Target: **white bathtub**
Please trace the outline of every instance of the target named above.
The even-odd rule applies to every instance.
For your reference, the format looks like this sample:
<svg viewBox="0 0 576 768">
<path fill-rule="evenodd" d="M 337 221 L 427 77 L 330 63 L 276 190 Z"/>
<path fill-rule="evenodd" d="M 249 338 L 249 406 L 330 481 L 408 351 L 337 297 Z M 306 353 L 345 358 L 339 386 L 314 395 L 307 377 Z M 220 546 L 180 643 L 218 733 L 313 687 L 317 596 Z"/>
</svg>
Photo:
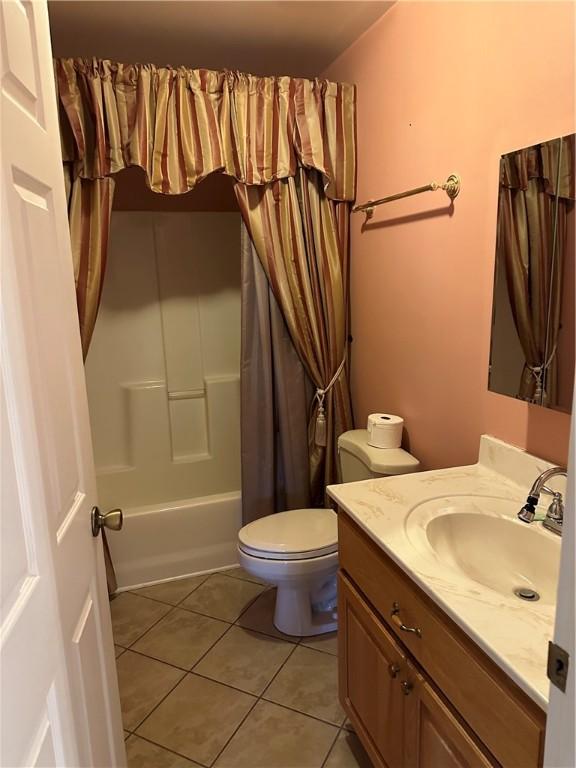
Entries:
<svg viewBox="0 0 576 768">
<path fill-rule="evenodd" d="M 241 495 L 238 491 L 142 507 L 124 508 L 124 525 L 122 531 L 109 533 L 108 540 L 116 572 L 119 588 L 124 589 L 187 575 L 223 569 L 237 563 L 236 547 L 238 530 L 241 526 Z"/>
</svg>

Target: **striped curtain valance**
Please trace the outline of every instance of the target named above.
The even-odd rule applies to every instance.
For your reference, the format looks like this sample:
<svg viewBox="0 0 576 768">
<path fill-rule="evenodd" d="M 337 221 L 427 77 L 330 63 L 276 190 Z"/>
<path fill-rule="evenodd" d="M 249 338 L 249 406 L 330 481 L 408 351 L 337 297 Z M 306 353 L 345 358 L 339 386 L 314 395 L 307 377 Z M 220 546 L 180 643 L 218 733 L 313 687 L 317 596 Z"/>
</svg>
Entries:
<svg viewBox="0 0 576 768">
<path fill-rule="evenodd" d="M 55 71 L 61 114 L 64 161 L 73 164 L 74 176 L 89 179 L 102 178 L 132 165 L 144 168 L 152 191 L 168 194 L 186 193 L 210 173 L 221 171 L 248 185 L 259 185 L 294 176 L 299 165 L 322 173 L 325 195 L 335 201 L 352 201 L 355 196 L 355 89 L 353 85 L 286 77 L 262 77 L 234 72 L 115 63 L 104 59 L 55 59 Z"/>
</svg>

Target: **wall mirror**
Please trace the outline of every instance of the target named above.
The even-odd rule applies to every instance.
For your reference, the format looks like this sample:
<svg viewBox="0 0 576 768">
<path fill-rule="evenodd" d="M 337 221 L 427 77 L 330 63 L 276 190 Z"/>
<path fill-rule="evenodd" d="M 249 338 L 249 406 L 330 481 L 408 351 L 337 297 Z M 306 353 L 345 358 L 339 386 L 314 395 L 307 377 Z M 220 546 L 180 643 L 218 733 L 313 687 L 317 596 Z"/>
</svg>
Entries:
<svg viewBox="0 0 576 768">
<path fill-rule="evenodd" d="M 575 156 L 575 133 L 505 154 L 500 160 L 497 232 L 489 381 L 491 391 L 565 412 L 571 412 L 575 361 Z"/>
</svg>

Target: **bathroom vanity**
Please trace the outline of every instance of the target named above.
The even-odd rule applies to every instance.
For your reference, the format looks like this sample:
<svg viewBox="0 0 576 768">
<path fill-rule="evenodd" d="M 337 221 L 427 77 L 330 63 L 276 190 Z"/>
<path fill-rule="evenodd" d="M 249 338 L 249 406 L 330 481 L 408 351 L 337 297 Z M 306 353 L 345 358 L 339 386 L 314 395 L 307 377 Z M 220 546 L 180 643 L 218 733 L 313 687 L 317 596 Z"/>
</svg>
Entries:
<svg viewBox="0 0 576 768">
<path fill-rule="evenodd" d="M 546 670 L 548 640 L 552 637 L 561 539 L 538 524 L 525 525 L 515 517 L 534 478 L 550 465 L 493 438 L 483 436 L 477 465 L 335 486 L 328 490 L 339 506 L 339 679 L 341 703 L 375 766 L 379 768 L 498 766 L 530 768 L 542 765 L 548 690 Z M 518 594 L 535 593 L 539 599 L 525 601 Z M 555 488 L 563 491 L 563 480 Z"/>
</svg>

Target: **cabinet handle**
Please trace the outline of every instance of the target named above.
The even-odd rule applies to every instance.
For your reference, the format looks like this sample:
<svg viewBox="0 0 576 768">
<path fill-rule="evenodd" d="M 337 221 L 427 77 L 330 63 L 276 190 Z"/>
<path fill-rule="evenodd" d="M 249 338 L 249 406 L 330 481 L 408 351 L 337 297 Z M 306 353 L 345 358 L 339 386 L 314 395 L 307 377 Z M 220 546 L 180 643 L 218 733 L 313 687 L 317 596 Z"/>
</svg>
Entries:
<svg viewBox="0 0 576 768">
<path fill-rule="evenodd" d="M 406 680 L 402 681 L 401 680 L 401 685 L 402 691 L 404 695 L 409 695 L 413 688 L 413 684 Z"/>
<path fill-rule="evenodd" d="M 393 602 L 393 608 L 391 614 L 392 621 L 400 630 L 404 632 L 413 633 L 417 635 L 417 637 L 421 637 L 422 633 L 421 629 L 417 627 L 410 627 L 404 624 L 399 614 L 400 607 L 398 602 Z"/>
<path fill-rule="evenodd" d="M 394 663 L 390 663 L 388 666 L 388 670 L 391 678 L 395 679 L 400 671 L 400 667 L 398 664 Z"/>
</svg>

